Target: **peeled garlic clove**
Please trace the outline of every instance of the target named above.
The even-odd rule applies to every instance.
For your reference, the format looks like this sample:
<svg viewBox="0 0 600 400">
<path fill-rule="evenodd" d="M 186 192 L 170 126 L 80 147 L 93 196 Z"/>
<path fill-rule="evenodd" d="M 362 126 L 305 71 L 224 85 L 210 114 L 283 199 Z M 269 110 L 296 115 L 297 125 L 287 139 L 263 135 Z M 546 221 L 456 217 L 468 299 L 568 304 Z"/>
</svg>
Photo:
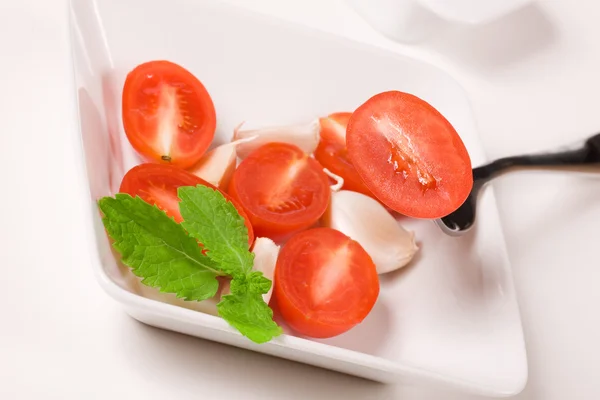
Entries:
<svg viewBox="0 0 600 400">
<path fill-rule="evenodd" d="M 263 296 L 264 301 L 268 304 L 271 297 L 274 285 L 274 274 L 280 247 L 274 243 L 270 238 L 260 237 L 255 240 L 253 251 L 255 256 L 253 270 L 262 272 L 264 277 L 272 281 L 271 289 L 265 294 Z"/>
<path fill-rule="evenodd" d="M 237 146 L 237 156 L 242 159 L 246 158 L 252 151 L 263 145 L 268 143 L 279 142 L 292 144 L 297 146 L 303 151 L 308 154 L 313 153 L 318 145 L 320 137 L 320 127 L 319 120 L 317 119 L 306 124 L 250 128 L 244 123 L 234 130 L 234 140 L 237 140 L 257 136 L 254 140 L 241 144 Z"/>
<path fill-rule="evenodd" d="M 357 192 L 343 190 L 331 193 L 331 200 L 329 208 L 325 214 L 322 221 L 325 226 L 338 230 L 359 243 L 371 257 L 380 275 L 400 268 L 409 263 L 418 249 L 414 237 L 414 233 L 401 227 L 394 217 L 377 201 L 370 197 Z"/>
<path fill-rule="evenodd" d="M 218 146 L 204 155 L 198 163 L 189 172 L 222 189 L 226 189 L 236 167 L 237 156 L 236 152 L 236 148 L 241 144 L 252 141 L 256 138 L 251 136 L 240 140 Z"/>
</svg>

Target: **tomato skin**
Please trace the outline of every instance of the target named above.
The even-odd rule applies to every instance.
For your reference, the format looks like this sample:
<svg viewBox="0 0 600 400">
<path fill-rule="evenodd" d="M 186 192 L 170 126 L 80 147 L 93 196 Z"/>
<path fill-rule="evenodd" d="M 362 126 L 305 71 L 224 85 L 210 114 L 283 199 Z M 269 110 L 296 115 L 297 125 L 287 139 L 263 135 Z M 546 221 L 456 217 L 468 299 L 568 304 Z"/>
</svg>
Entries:
<svg viewBox="0 0 600 400">
<path fill-rule="evenodd" d="M 316 338 L 328 338 L 344 333 L 361 322 L 372 309 L 379 294 L 379 281 L 375 266 L 367 253 L 358 243 L 336 230 L 328 228 L 315 228 L 295 234 L 285 245 L 279 255 L 275 272 L 274 296 L 279 312 L 288 325 L 295 331 L 303 335 Z M 332 293 L 322 293 L 329 289 Z"/>
<path fill-rule="evenodd" d="M 371 197 L 375 197 L 365 184 L 353 165 L 348 156 L 346 145 L 345 133 L 348 122 L 352 113 L 348 112 L 339 112 L 320 119 L 320 139 L 319 144 L 314 154 L 319 163 L 333 173 L 345 179 L 343 189 L 359 192 Z"/>
<path fill-rule="evenodd" d="M 348 123 L 346 141 L 349 156 L 354 166 L 366 185 L 377 198 L 388 207 L 402 214 L 416 218 L 433 219 L 445 216 L 456 210 L 467 198 L 473 185 L 471 161 L 465 146 L 460 137 L 449 121 L 432 106 L 423 100 L 410 94 L 396 91 L 391 91 L 378 94 L 369 99 L 352 114 Z"/>
<path fill-rule="evenodd" d="M 238 212 L 245 220 L 245 224 L 248 230 L 249 242 L 250 247 L 254 241 L 254 235 L 253 228 L 248 217 L 241 206 L 226 193 L 200 178 L 186 171 L 176 167 L 163 164 L 146 163 L 134 167 L 127 172 L 122 181 L 119 192 L 128 194 L 132 196 L 138 196 L 148 203 L 156 205 L 164 211 L 177 222 L 180 223 L 183 219 L 180 213 L 178 204 L 180 200 L 177 196 L 177 188 L 184 186 L 196 186 L 201 185 L 209 187 L 220 192 L 229 201 L 233 204 Z"/>
<path fill-rule="evenodd" d="M 295 145 L 283 143 L 268 143 L 258 148 L 242 161 L 234 173 L 229 186 L 228 192 L 244 209 L 249 217 L 257 236 L 266 237 L 279 241 L 298 231 L 313 226 L 326 211 L 330 198 L 329 179 L 318 162 L 307 155 Z"/>
<path fill-rule="evenodd" d="M 124 129 L 129 141 L 135 150 L 148 161 L 175 165 L 185 169 L 193 165 L 202 157 L 211 144 L 216 128 L 216 114 L 213 102 L 206 88 L 191 72 L 172 62 L 159 60 L 147 62 L 139 65 L 128 74 L 123 88 L 122 101 L 122 113 Z"/>
</svg>

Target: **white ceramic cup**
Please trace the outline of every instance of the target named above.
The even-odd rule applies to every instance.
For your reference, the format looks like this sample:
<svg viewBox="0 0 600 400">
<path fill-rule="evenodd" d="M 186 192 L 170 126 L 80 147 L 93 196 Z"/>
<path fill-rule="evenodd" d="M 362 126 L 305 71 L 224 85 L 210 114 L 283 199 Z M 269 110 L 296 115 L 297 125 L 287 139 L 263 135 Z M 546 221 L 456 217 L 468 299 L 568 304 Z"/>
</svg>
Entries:
<svg viewBox="0 0 600 400">
<path fill-rule="evenodd" d="M 486 24 L 502 17 L 524 6 L 534 0 L 346 0 L 364 19 L 378 31 L 395 40 L 408 43 L 418 42 L 430 36 L 439 30 L 447 22 L 476 25 Z"/>
</svg>

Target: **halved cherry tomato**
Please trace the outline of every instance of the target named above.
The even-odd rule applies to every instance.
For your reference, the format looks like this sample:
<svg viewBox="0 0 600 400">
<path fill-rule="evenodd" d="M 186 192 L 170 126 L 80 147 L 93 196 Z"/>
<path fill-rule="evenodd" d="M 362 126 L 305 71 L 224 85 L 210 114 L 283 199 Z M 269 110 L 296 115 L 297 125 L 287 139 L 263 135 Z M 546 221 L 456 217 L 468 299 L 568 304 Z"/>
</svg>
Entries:
<svg viewBox="0 0 600 400">
<path fill-rule="evenodd" d="M 379 200 L 392 209 L 407 216 L 431 219 L 443 217 L 455 211 L 466 199 L 473 185 L 473 177 L 469 155 L 460 137 L 448 120 L 427 102 L 413 95 L 396 91 L 391 91 L 375 95 L 357 109 L 350 118 L 347 129 L 346 142 L 350 159 L 367 186 Z"/>
<path fill-rule="evenodd" d="M 241 204 L 248 215 L 257 235 L 279 240 L 289 234 L 313 225 L 324 214 L 330 199 L 330 190 L 328 178 L 319 163 L 294 145 L 282 143 L 269 143 L 258 148 L 242 161 L 234 173 L 229 186 L 229 194 Z"/>
<path fill-rule="evenodd" d="M 331 337 L 347 331 L 362 321 L 373 308 L 379 293 L 379 280 L 373 261 L 360 244 L 338 231 L 330 228 L 315 228 L 295 234 L 285 245 L 279 255 L 275 273 L 274 295 L 281 315 L 292 329 L 304 335 L 319 338 Z"/>
<path fill-rule="evenodd" d="M 328 170 L 344 179 L 344 189 L 355 191 L 373 197 L 374 196 L 365 184 L 348 157 L 346 145 L 346 128 L 349 120 L 352 113 L 346 112 L 339 112 L 320 119 L 320 142 L 314 154 L 315 158 Z"/>
<path fill-rule="evenodd" d="M 208 148 L 214 136 L 216 125 L 216 113 L 211 97 L 201 82 L 191 73 L 179 65 L 166 61 L 151 61 L 138 66 L 128 74 L 124 86 L 122 100 L 123 123 L 126 134 L 134 149 L 150 161 L 168 163 L 184 168 L 190 167 L 198 161 Z"/>
<path fill-rule="evenodd" d="M 134 167 L 127 172 L 121 183 L 120 192 L 128 194 L 132 196 L 138 196 L 149 203 L 157 206 L 178 222 L 183 220 L 179 210 L 179 199 L 177 195 L 177 189 L 182 186 L 192 186 L 203 185 L 219 191 L 229 201 L 234 205 L 238 212 L 245 220 L 245 224 L 248 230 L 249 240 L 249 245 L 252 245 L 254 238 L 254 234 L 252 226 L 248 217 L 241 206 L 228 195 L 211 184 L 196 176 L 186 171 L 176 167 L 160 164 L 146 163 Z"/>
</svg>

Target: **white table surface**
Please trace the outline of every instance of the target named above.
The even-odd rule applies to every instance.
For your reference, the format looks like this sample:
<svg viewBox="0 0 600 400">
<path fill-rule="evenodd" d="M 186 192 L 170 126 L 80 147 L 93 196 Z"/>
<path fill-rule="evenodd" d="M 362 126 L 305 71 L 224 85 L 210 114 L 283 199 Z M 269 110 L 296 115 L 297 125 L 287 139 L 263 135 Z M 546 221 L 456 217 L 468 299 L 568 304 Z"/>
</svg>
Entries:
<svg viewBox="0 0 600 400">
<path fill-rule="evenodd" d="M 75 127 L 70 108 L 66 6 L 63 0 L 0 0 L 0 174 L 2 178 L 0 233 L 1 264 L 0 291 L 0 399 L 164 399 L 187 398 L 220 399 L 423 399 L 472 400 L 480 397 L 438 391 L 425 387 L 387 386 L 147 327 L 131 319 L 97 286 L 82 248 L 80 204 L 74 200 L 74 149 L 69 135 Z M 489 158 L 554 146 L 600 131 L 600 3 L 592 0 L 542 0 L 507 19 L 485 27 L 453 31 L 417 47 L 401 46 L 379 36 L 340 0 L 234 0 L 244 6 L 385 47 L 402 50 L 446 68 L 464 85 L 470 96 Z M 546 173 L 521 173 L 503 178 L 495 183 L 520 301 L 529 361 L 529 384 L 516 400 L 600 399 L 600 261 L 600 178 Z"/>
</svg>

